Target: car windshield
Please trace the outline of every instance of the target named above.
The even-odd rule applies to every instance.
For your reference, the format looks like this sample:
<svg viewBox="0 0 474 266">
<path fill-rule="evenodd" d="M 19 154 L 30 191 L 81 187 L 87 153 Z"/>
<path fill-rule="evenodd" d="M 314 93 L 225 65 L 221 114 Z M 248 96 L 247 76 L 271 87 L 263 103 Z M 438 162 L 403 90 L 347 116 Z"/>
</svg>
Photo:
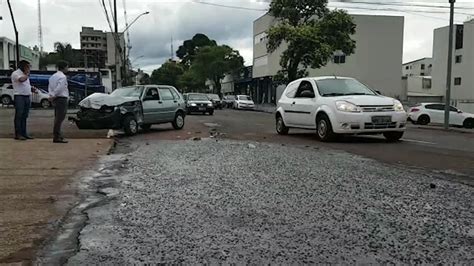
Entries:
<svg viewBox="0 0 474 266">
<path fill-rule="evenodd" d="M 356 80 L 352 79 L 324 79 L 322 80 L 316 80 L 317 85 L 321 96 L 333 96 L 354 95 L 376 95 L 376 93 L 361 83 Z"/>
<path fill-rule="evenodd" d="M 238 96 L 238 99 L 244 101 L 251 101 L 251 98 L 248 96 Z"/>
<path fill-rule="evenodd" d="M 220 100 L 219 96 L 216 94 L 208 94 L 208 98 L 212 100 Z"/>
<path fill-rule="evenodd" d="M 189 94 L 188 96 L 188 100 L 193 101 L 207 101 L 209 100 L 207 96 L 203 94 Z"/>
<path fill-rule="evenodd" d="M 140 97 L 143 91 L 143 87 L 122 87 L 124 88 L 120 88 L 112 92 L 111 95 L 115 96 L 128 97 Z"/>
</svg>

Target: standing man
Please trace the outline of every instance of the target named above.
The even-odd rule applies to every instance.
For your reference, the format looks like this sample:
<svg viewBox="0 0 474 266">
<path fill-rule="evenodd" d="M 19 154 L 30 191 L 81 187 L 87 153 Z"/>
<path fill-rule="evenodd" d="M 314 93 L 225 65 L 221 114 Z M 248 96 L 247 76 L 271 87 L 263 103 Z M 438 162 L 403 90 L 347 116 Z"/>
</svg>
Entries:
<svg viewBox="0 0 474 266">
<path fill-rule="evenodd" d="M 31 95 L 33 91 L 36 91 L 36 89 L 30 85 L 29 76 L 31 67 L 28 61 L 23 60 L 19 62 L 18 69 L 11 74 L 11 79 L 14 92 L 15 118 L 14 117 L 15 133 L 15 139 L 20 140 L 34 139 L 28 135 L 26 127 L 27 125 L 27 120 L 31 103 Z"/>
<path fill-rule="evenodd" d="M 66 116 L 67 112 L 69 94 L 68 87 L 67 78 L 65 74 L 68 70 L 68 62 L 62 60 L 57 63 L 57 67 L 58 71 L 50 77 L 48 89 L 50 98 L 55 110 L 55 114 L 53 132 L 53 143 L 69 143 L 63 137 L 61 130 L 62 124 Z"/>
</svg>

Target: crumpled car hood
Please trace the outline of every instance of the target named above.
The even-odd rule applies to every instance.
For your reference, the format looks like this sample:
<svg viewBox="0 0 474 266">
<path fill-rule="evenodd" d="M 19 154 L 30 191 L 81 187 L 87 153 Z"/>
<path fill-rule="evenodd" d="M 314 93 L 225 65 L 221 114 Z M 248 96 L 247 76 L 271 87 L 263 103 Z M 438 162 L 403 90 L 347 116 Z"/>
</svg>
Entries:
<svg viewBox="0 0 474 266">
<path fill-rule="evenodd" d="M 79 104 L 80 107 L 87 108 L 95 109 L 99 110 L 102 106 L 119 106 L 125 103 L 138 101 L 141 100 L 137 97 L 127 97 L 113 96 L 108 94 L 100 93 L 95 93 L 91 95 L 82 100 Z"/>
</svg>

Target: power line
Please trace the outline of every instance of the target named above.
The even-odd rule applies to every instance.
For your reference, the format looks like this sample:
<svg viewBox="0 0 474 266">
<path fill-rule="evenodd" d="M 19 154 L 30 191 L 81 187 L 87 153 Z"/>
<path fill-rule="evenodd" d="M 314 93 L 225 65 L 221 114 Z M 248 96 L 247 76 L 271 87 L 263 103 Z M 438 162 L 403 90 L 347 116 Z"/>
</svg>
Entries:
<svg viewBox="0 0 474 266">
<path fill-rule="evenodd" d="M 258 11 L 267 12 L 268 10 L 269 9 L 264 9 L 252 8 L 236 6 L 229 5 L 219 4 L 197 0 L 194 0 L 191 2 L 196 3 L 206 5 L 219 7 L 226 8 L 243 10 L 254 11 Z"/>
<path fill-rule="evenodd" d="M 360 7 L 350 7 L 348 6 L 344 7 L 340 7 L 330 6 L 334 8 L 349 9 L 358 9 L 362 10 L 381 11 L 386 11 L 401 12 L 411 13 L 413 14 L 418 13 L 422 13 L 441 14 L 447 14 L 450 12 L 441 11 L 415 10 L 400 9 L 392 8 L 380 8 Z M 465 15 L 469 16 L 473 16 L 474 14 L 459 12 L 454 12 L 457 14 Z"/>
<path fill-rule="evenodd" d="M 346 2 L 338 1 L 333 1 L 335 2 L 347 4 L 356 4 L 373 5 L 390 6 L 411 7 L 417 7 L 443 9 L 447 9 L 451 8 L 449 6 L 437 5 L 432 5 L 420 4 L 405 2 L 375 2 L 355 1 L 350 1 Z M 467 7 L 461 7 L 459 6 L 455 8 L 457 9 L 470 10 L 474 10 L 474 6 L 473 8 Z"/>
</svg>

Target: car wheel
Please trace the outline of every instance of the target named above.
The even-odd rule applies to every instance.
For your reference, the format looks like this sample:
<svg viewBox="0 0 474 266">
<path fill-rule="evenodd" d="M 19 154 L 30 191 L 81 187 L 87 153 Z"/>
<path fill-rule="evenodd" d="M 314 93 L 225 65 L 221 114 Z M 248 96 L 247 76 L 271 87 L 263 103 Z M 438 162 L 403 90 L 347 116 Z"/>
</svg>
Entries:
<svg viewBox="0 0 474 266">
<path fill-rule="evenodd" d="M 140 128 L 145 131 L 149 131 L 150 130 L 152 125 L 150 124 L 144 124 L 140 125 Z"/>
<path fill-rule="evenodd" d="M 384 135 L 384 137 L 390 142 L 396 142 L 400 140 L 403 137 L 404 133 L 405 132 L 386 132 L 382 134 Z"/>
<path fill-rule="evenodd" d="M 278 115 L 276 119 L 276 130 L 279 135 L 287 135 L 289 133 L 289 129 L 285 124 L 283 119 L 281 115 Z"/>
<path fill-rule="evenodd" d="M 6 95 L 5 95 L 1 97 L 1 101 L 2 105 L 9 105 L 13 104 L 12 98 L 10 96 Z"/>
<path fill-rule="evenodd" d="M 125 117 L 123 121 L 123 125 L 124 131 L 127 136 L 132 136 L 138 133 L 138 125 L 137 121 L 134 116 L 129 115 Z"/>
<path fill-rule="evenodd" d="M 337 135 L 333 131 L 331 123 L 328 116 L 326 114 L 323 114 L 319 115 L 316 122 L 317 128 L 317 134 L 321 141 L 326 142 L 332 141 L 336 139 Z"/>
<path fill-rule="evenodd" d="M 185 123 L 185 118 L 183 113 L 182 112 L 178 112 L 175 117 L 174 121 L 172 123 L 174 129 L 179 130 L 183 128 Z"/>
<path fill-rule="evenodd" d="M 463 123 L 463 127 L 469 129 L 473 129 L 474 127 L 474 118 L 469 118 L 465 119 Z"/>
<path fill-rule="evenodd" d="M 418 118 L 417 123 L 417 124 L 422 125 L 428 125 L 430 122 L 430 117 L 427 115 L 422 115 Z"/>
<path fill-rule="evenodd" d="M 41 101 L 41 107 L 46 109 L 51 107 L 51 103 L 48 99 L 44 99 L 42 100 Z"/>
</svg>

